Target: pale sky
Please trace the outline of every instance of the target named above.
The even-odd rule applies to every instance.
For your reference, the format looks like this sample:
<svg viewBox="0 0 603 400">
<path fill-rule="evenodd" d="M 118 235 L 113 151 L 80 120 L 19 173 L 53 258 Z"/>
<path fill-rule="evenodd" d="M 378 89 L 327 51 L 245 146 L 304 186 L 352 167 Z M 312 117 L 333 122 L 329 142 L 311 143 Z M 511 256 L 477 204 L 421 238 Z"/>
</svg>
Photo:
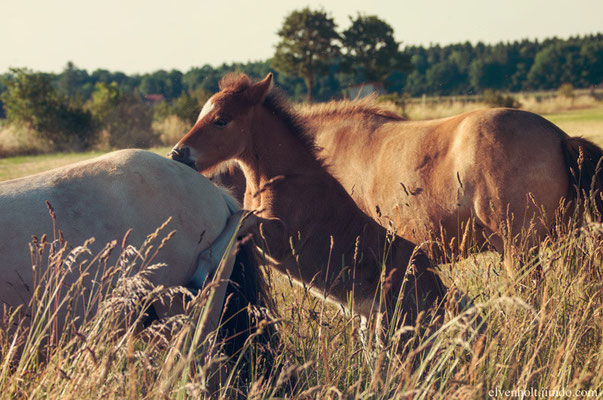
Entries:
<svg viewBox="0 0 603 400">
<path fill-rule="evenodd" d="M 6 72 L 9 67 L 26 67 L 39 71 L 60 72 L 69 60 L 89 71 L 101 68 L 129 73 L 143 73 L 163 69 L 177 69 L 184 72 L 195 66 L 263 60 L 271 57 L 278 39 L 277 33 L 287 13 L 308 6 L 328 10 L 342 31 L 349 25 L 348 16 L 361 12 L 368 15 L 376 15 L 390 24 L 394 29 L 396 39 L 410 45 L 448 44 L 467 41 L 492 43 L 526 38 L 539 39 L 555 36 L 565 38 L 569 36 L 603 32 L 603 0 L 597 0 L 354 0 L 284 0 L 280 1 L 258 0 L 175 0 L 167 1 L 145 0 L 0 0 L 0 73 Z"/>
</svg>

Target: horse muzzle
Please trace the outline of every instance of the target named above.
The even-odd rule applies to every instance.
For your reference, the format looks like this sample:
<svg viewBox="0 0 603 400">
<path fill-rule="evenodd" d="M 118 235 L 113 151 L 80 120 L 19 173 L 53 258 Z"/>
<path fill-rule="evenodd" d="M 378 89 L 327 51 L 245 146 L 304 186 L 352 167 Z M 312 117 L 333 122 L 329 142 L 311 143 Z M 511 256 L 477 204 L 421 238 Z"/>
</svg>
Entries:
<svg viewBox="0 0 603 400">
<path fill-rule="evenodd" d="M 182 163 L 196 170 L 197 170 L 195 162 L 191 157 L 191 152 L 188 147 L 180 148 L 174 147 L 167 156 L 171 159 L 178 162 Z"/>
</svg>

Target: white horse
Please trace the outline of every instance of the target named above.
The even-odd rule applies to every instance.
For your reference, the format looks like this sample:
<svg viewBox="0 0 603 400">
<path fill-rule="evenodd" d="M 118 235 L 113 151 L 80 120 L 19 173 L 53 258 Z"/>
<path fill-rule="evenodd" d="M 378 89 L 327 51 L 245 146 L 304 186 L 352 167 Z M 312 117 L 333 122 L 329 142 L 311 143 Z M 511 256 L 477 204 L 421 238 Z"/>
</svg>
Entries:
<svg viewBox="0 0 603 400">
<path fill-rule="evenodd" d="M 236 202 L 227 193 L 187 166 L 147 151 L 137 150 L 121 150 L 93 159 L 31 176 L 0 183 L 0 305 L 15 307 L 30 302 L 34 285 L 34 273 L 29 246 L 33 235 L 40 237 L 45 233 L 51 242 L 55 230 L 45 202 L 51 205 L 56 216 L 56 224 L 70 244 L 81 244 L 90 237 L 95 237 L 95 242 L 89 246 L 94 254 L 102 250 L 106 243 L 121 239 L 132 228 L 126 241 L 136 247 L 141 246 L 149 234 L 171 217 L 168 229 L 175 230 L 175 234 L 158 253 L 152 263 L 165 263 L 166 266 L 152 271 L 148 277 L 151 283 L 165 287 L 178 286 L 200 289 L 207 277 L 214 276 L 221 259 L 225 260 L 220 271 L 220 279 L 214 293 L 215 307 L 210 309 L 207 332 L 217 328 L 227 290 L 232 291 L 233 287 L 225 281 L 230 277 L 237 282 L 235 293 L 245 296 L 244 300 L 228 302 L 245 308 L 247 303 L 261 302 L 262 278 L 249 244 L 233 245 L 232 239 L 240 225 L 243 214 Z M 233 309 L 229 314 L 245 314 L 239 321 L 250 323 L 246 313 L 241 313 Z M 169 311 L 157 310 L 162 317 Z M 114 262 L 118 251 L 108 261 Z"/>
</svg>

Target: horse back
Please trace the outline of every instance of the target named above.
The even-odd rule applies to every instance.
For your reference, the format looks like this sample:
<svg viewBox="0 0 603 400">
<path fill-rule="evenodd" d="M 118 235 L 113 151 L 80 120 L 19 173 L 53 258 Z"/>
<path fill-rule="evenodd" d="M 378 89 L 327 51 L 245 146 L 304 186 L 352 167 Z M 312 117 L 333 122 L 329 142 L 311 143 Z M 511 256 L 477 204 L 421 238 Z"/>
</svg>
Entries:
<svg viewBox="0 0 603 400">
<path fill-rule="evenodd" d="M 32 287 L 33 277 L 29 247 L 33 234 L 39 238 L 45 234 L 50 242 L 61 231 L 68 242 L 74 246 L 83 244 L 88 238 L 95 237 L 95 242 L 89 246 L 93 253 L 99 252 L 108 243 L 114 240 L 120 241 L 131 227 L 127 243 L 139 248 L 151 234 L 168 219 L 172 218 L 163 234 L 176 230 L 174 236 L 152 262 L 166 263 L 169 267 L 159 269 L 150 277 L 153 283 L 171 286 L 184 284 L 194 271 L 198 254 L 210 245 L 223 229 L 230 214 L 222 192 L 207 180 L 188 167 L 151 153 L 137 150 L 126 150 L 28 177 L 0 183 L 0 225 L 4 227 L 0 248 L 3 258 L 0 268 L 3 280 L 0 284 L 9 288 L 3 292 L 1 301 L 14 306 L 28 296 L 24 286 Z M 46 203 L 50 204 L 56 217 L 56 233 Z M 109 261 L 116 261 L 117 250 Z"/>
</svg>

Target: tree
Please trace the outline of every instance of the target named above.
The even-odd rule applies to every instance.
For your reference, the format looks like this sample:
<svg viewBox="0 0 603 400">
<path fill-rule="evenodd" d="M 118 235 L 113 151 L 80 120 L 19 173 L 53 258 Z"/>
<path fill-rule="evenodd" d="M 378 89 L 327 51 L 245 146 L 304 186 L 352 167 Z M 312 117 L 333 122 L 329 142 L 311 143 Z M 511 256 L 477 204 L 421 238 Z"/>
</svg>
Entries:
<svg viewBox="0 0 603 400">
<path fill-rule="evenodd" d="M 93 115 L 99 130 L 103 130 L 106 143 L 102 143 L 112 148 L 147 147 L 154 145 L 158 137 L 152 129 L 152 117 L 153 111 L 151 106 L 143 102 L 141 98 L 135 94 L 131 95 L 120 90 L 118 84 L 114 82 L 108 84 L 101 82 L 96 84 L 91 100 L 85 105 Z"/>
<path fill-rule="evenodd" d="M 166 118 L 171 115 L 176 116 L 190 127 L 194 124 L 202 107 L 211 96 L 212 94 L 202 89 L 193 90 L 185 92 L 180 96 L 170 102 L 162 102 L 154 106 L 154 119 L 158 121 Z"/>
<path fill-rule="evenodd" d="M 434 64 L 426 71 L 425 78 L 426 88 L 431 94 L 442 95 L 449 95 L 458 91 L 457 87 L 464 82 L 464 77 L 460 72 L 457 65 L 451 61 L 445 61 Z"/>
<path fill-rule="evenodd" d="M 56 83 L 57 91 L 60 96 L 68 97 L 73 101 L 81 100 L 88 97 L 91 93 L 83 93 L 82 90 L 84 85 L 88 80 L 89 77 L 87 71 L 78 69 L 72 61 L 68 62 L 63 71 L 58 77 Z"/>
<path fill-rule="evenodd" d="M 527 76 L 529 85 L 534 88 L 541 89 L 553 89 L 558 87 L 562 83 L 570 83 L 576 87 L 584 87 L 588 85 L 586 78 L 589 70 L 586 60 L 581 52 L 581 46 L 574 41 L 569 41 L 565 42 L 555 42 L 549 45 L 536 54 L 533 64 Z"/>
<path fill-rule="evenodd" d="M 351 26 L 342 33 L 342 40 L 345 51 L 343 62 L 343 68 L 363 80 L 384 82 L 392 72 L 410 72 L 413 68 L 409 55 L 399 52 L 399 43 L 394 40 L 392 27 L 384 21 L 375 16 L 364 16 L 360 14 L 354 19 L 350 16 Z"/>
<path fill-rule="evenodd" d="M 312 101 L 312 92 L 317 74 L 326 74 L 329 70 L 329 61 L 339 54 L 339 48 L 336 42 L 340 38 L 335 29 L 336 25 L 333 19 L 328 17 L 326 12 L 321 10 L 315 11 L 305 8 L 301 10 L 297 10 L 288 15 L 278 33 L 282 40 L 277 44 L 275 54 L 272 60 L 272 66 L 277 70 L 289 75 L 298 76 L 303 78 L 307 88 L 307 100 Z"/>
</svg>

